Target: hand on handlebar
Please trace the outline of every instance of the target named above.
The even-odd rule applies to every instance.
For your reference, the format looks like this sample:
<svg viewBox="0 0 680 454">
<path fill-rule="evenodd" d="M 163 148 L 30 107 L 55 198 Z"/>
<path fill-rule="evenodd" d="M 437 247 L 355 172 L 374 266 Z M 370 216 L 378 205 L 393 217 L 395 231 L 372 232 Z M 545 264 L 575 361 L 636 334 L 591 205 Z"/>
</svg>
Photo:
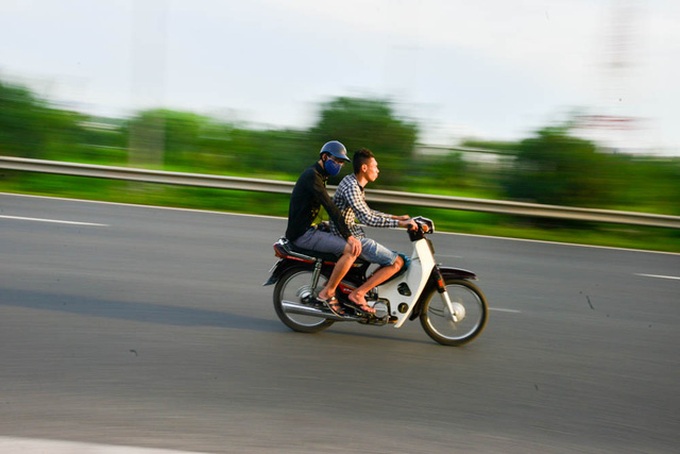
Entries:
<svg viewBox="0 0 680 454">
<path fill-rule="evenodd" d="M 401 217 L 400 217 L 399 221 L 399 225 L 408 229 L 406 230 L 417 230 L 418 228 L 417 224 L 415 222 L 412 218 L 406 217 L 405 218 Z"/>
</svg>

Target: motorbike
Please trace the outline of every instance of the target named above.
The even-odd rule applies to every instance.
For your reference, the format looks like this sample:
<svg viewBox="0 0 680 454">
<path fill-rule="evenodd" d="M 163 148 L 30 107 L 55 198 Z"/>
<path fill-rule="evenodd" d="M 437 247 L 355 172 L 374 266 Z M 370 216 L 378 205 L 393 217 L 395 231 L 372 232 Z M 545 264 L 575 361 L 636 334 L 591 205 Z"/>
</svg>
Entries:
<svg viewBox="0 0 680 454">
<path fill-rule="evenodd" d="M 317 296 L 332 272 L 337 256 L 297 248 L 284 237 L 273 244 L 275 255 L 277 259 L 270 271 L 270 277 L 263 285 L 275 285 L 273 292 L 273 303 L 276 314 L 286 326 L 297 332 L 312 333 L 322 331 L 336 322 L 357 322 L 365 325 L 402 327 L 406 322 L 419 319 L 422 327 L 429 337 L 440 344 L 450 346 L 461 346 L 475 339 L 484 330 L 488 317 L 488 304 L 485 296 L 473 281 L 477 279 L 476 274 L 468 270 L 438 265 L 435 260 L 433 243 L 427 236 L 435 232 L 434 221 L 423 217 L 414 217 L 416 229 L 407 230 L 413 249 L 410 257 L 403 255 L 404 265 L 401 270 L 366 295 L 366 302 L 376 311 L 370 314 L 349 303 L 348 295 L 365 281 L 370 274 L 371 264 L 360 259 L 356 261 L 337 287 L 336 296 L 346 309 L 344 315 L 338 315 L 330 310 Z"/>
</svg>

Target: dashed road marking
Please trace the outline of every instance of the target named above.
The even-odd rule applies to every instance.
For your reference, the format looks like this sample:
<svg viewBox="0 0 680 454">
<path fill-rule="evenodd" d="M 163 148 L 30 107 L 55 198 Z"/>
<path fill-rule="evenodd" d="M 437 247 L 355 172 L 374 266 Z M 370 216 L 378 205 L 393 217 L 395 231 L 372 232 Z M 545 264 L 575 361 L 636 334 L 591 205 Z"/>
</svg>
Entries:
<svg viewBox="0 0 680 454">
<path fill-rule="evenodd" d="M 662 279 L 675 280 L 680 280 L 680 276 L 659 275 L 654 274 L 636 273 L 634 273 L 638 276 L 654 278 Z"/>
<path fill-rule="evenodd" d="M 500 308 L 495 308 L 493 307 L 488 309 L 491 311 L 501 312 L 512 313 L 521 313 L 521 311 L 519 310 L 510 309 Z"/>
<path fill-rule="evenodd" d="M 167 454 L 199 454 L 192 452 L 168 449 L 148 448 L 129 446 L 117 446 L 101 444 L 79 442 L 63 441 L 40 439 L 34 439 L 7 437 L 0 436 L 0 452 L 7 453 L 38 454 L 48 453 L 53 454 Z"/>
<path fill-rule="evenodd" d="M 71 225 L 86 226 L 103 227 L 107 227 L 110 225 L 106 224 L 95 223 L 76 221 L 72 221 L 52 219 L 35 218 L 27 217 L 0 215 L 0 218 L 6 219 L 28 221 L 49 223 L 53 223 Z"/>
</svg>

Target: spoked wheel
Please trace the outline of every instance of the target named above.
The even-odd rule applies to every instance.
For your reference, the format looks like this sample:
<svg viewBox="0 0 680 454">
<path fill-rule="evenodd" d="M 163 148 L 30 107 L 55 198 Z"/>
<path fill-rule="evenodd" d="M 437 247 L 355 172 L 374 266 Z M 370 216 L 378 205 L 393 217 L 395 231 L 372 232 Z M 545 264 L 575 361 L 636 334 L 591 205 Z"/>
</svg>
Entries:
<svg viewBox="0 0 680 454">
<path fill-rule="evenodd" d="M 310 316 L 297 314 L 286 311 L 283 303 L 287 302 L 307 305 L 311 305 L 315 295 L 323 287 L 311 288 L 312 276 L 312 270 L 303 268 L 295 268 L 284 272 L 277 282 L 273 294 L 273 301 L 275 310 L 277 315 L 284 324 L 293 330 L 298 332 L 313 333 L 318 332 L 332 325 L 334 321 L 319 317 Z"/>
<path fill-rule="evenodd" d="M 434 340 L 442 345 L 459 346 L 470 342 L 480 334 L 486 325 L 488 309 L 485 297 L 479 288 L 469 281 L 450 278 L 446 278 L 445 282 L 447 291 L 459 321 L 453 320 L 449 309 L 443 298 L 436 288 L 432 288 L 430 292 L 426 297 L 420 316 L 421 325 L 427 334 Z"/>
</svg>

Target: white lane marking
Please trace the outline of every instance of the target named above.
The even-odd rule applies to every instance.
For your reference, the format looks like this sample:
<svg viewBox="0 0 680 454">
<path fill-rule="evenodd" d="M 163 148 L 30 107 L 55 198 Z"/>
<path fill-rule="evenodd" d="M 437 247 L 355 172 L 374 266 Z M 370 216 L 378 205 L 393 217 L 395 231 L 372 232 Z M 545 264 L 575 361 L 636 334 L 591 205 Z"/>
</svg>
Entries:
<svg viewBox="0 0 680 454">
<path fill-rule="evenodd" d="M 568 243 L 556 241 L 519 238 L 475 234 L 451 232 L 438 231 L 439 234 L 487 239 L 508 241 L 515 242 L 525 242 L 530 243 L 554 245 L 594 249 L 599 249 L 617 251 L 633 252 L 654 254 L 671 255 L 680 255 L 680 253 L 674 252 L 660 251 L 639 249 L 635 249 L 620 247 L 594 245 L 574 243 Z"/>
<path fill-rule="evenodd" d="M 48 453 L 53 454 L 167 454 L 199 454 L 192 452 L 167 449 L 151 448 L 145 448 L 129 446 L 117 446 L 101 444 L 80 442 L 62 441 L 42 439 L 33 439 L 10 437 L 0 437 L 0 452 L 7 453 L 38 454 Z"/>
<path fill-rule="evenodd" d="M 72 225 L 89 226 L 106 227 L 110 226 L 107 224 L 92 223 L 86 222 L 49 219 L 35 218 L 15 216 L 1 215 L 0 214 L 0 218 L 8 219 L 29 221 L 50 223 L 54 223 Z"/>
<path fill-rule="evenodd" d="M 521 311 L 519 310 L 510 309 L 500 308 L 492 308 L 494 307 L 488 309 L 491 311 L 503 312 L 510 313 L 521 313 Z"/>
<path fill-rule="evenodd" d="M 129 203 L 111 202 L 70 198 L 46 196 L 0 192 L 0 196 L 16 197 L 21 198 L 33 198 L 47 200 L 58 200 L 62 201 L 105 205 L 155 209 L 173 211 L 203 213 L 224 216 L 233 216 L 259 218 L 281 220 L 285 221 L 288 218 L 280 216 L 262 215 L 219 211 L 203 209 L 193 209 L 174 207 L 169 207 Z M 483 238 L 506 241 L 558 245 L 562 246 L 619 251 L 653 254 L 678 256 L 680 253 L 672 252 L 637 249 L 624 248 L 620 247 L 603 246 L 553 241 L 528 239 L 485 235 L 450 232 L 438 231 L 440 234 L 466 237 Z"/>
<path fill-rule="evenodd" d="M 665 279 L 676 280 L 680 280 L 680 276 L 657 275 L 654 274 L 634 273 L 638 276 L 654 278 Z"/>
</svg>

